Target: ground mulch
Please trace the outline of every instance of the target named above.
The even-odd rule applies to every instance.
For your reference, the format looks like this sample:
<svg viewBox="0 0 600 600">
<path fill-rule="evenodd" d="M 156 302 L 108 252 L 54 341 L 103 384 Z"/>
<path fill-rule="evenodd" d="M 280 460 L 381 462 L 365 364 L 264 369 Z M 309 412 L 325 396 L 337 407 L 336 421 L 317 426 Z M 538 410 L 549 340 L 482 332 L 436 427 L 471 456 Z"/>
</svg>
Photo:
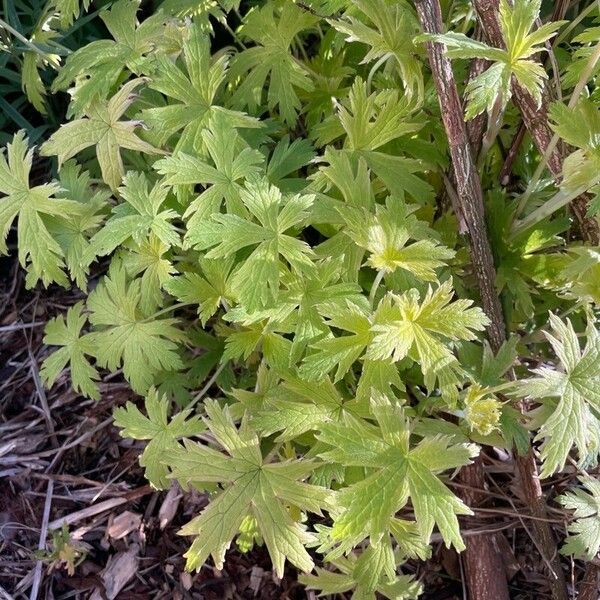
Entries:
<svg viewBox="0 0 600 600">
<path fill-rule="evenodd" d="M 120 375 L 106 376 L 101 384 L 102 398 L 98 403 L 78 396 L 70 389 L 68 373 L 63 374 L 52 390 L 43 389 L 38 369 L 47 351 L 42 342 L 44 323 L 82 298 L 81 292 L 53 288 L 25 291 L 22 272 L 13 259 L 0 258 L 0 600 L 39 599 L 143 600 L 148 599 L 313 599 L 317 596 L 299 586 L 295 569 L 288 567 L 282 581 L 273 574 L 266 549 L 259 547 L 244 555 L 233 546 L 221 571 L 206 563 L 198 574 L 184 571 L 184 554 L 190 541 L 176 532 L 204 507 L 207 500 L 203 494 L 176 489 L 158 492 L 147 485 L 137 459 L 144 443 L 121 438 L 110 417 L 114 407 L 135 399 Z M 467 534 L 480 533 L 495 535 L 504 555 L 513 598 L 521 600 L 550 598 L 550 584 L 542 559 L 530 540 L 526 511 L 514 502 L 520 496 L 510 456 L 496 453 L 487 460 L 489 507 L 484 506 L 462 525 Z M 424 600 L 464 599 L 461 557 L 435 541 L 431 560 L 407 565 L 425 584 Z M 60 530 L 65 523 L 69 543 L 64 552 L 74 554 L 72 575 L 54 551 L 51 530 Z M 558 538 L 564 536 L 565 516 L 558 506 L 551 506 L 549 513 Z M 577 475 L 574 471 L 546 483 L 557 494 Z M 574 582 L 581 575 L 580 566 L 565 559 L 563 564 L 568 581 Z"/>
</svg>

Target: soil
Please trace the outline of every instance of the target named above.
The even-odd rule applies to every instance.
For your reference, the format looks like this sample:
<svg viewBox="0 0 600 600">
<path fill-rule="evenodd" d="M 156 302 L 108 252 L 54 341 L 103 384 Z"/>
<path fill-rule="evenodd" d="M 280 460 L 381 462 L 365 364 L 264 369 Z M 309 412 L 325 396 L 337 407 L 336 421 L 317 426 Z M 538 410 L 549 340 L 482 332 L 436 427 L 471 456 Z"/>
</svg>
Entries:
<svg viewBox="0 0 600 600">
<path fill-rule="evenodd" d="M 47 351 L 42 343 L 44 323 L 82 298 L 80 292 L 57 288 L 25 290 L 23 274 L 13 259 L 0 260 L 0 599 L 110 599 L 129 600 L 166 599 L 313 599 L 317 595 L 303 589 L 293 568 L 288 568 L 282 581 L 273 574 L 266 549 L 258 546 L 245 555 L 232 546 L 222 571 L 208 563 L 196 574 L 183 570 L 189 540 L 177 534 L 181 526 L 201 510 L 207 499 L 197 492 L 157 491 L 148 486 L 137 460 L 144 443 L 121 438 L 111 420 L 112 408 L 135 398 L 120 376 L 106 376 L 101 384 L 102 398 L 97 402 L 80 397 L 71 390 L 66 372 L 51 390 L 44 390 L 39 378 L 39 367 Z M 518 504 L 519 492 L 510 455 L 496 451 L 485 458 L 489 503 L 462 524 L 466 535 L 494 535 L 503 552 L 513 599 L 549 599 L 551 582 L 529 535 L 526 511 Z M 445 549 L 435 537 L 431 560 L 407 565 L 425 585 L 424 600 L 466 599 L 462 581 L 463 570 L 459 554 Z M 554 505 L 549 510 L 557 538 L 564 538 L 565 515 Z M 566 577 L 572 584 L 582 576 L 580 564 L 563 559 Z M 61 527 L 61 520 L 67 522 L 66 546 L 56 542 L 47 530 Z M 547 482 L 554 494 L 561 492 L 575 472 Z M 72 576 L 63 560 L 74 552 Z"/>
</svg>

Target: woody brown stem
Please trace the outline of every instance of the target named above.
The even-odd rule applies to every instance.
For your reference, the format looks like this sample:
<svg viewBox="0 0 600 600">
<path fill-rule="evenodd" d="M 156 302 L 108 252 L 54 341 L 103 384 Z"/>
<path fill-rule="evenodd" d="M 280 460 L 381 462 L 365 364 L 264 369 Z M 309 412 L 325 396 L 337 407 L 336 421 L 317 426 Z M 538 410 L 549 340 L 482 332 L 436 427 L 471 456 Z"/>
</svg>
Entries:
<svg viewBox="0 0 600 600">
<path fill-rule="evenodd" d="M 513 140 L 501 171 L 499 179 L 502 186 L 506 186 L 509 182 L 513 164 L 523 141 L 527 129 L 521 119 L 516 131 L 517 132 Z M 564 19 L 570 4 L 570 0 L 556 0 L 553 11 L 550 17 L 550 21 L 559 21 Z M 548 52 L 548 56 L 544 64 L 547 63 L 552 51 L 552 44 L 547 40 L 546 45 Z M 558 74 L 554 74 L 558 77 Z"/>
<path fill-rule="evenodd" d="M 464 219 L 470 240 L 471 258 L 484 310 L 491 321 L 487 331 L 491 346 L 497 351 L 505 338 L 504 321 L 495 285 L 495 269 L 486 229 L 482 191 L 463 115 L 463 111 L 450 63 L 439 44 L 427 42 L 427 53 L 437 92 L 452 162 L 460 211 Z M 466 581 L 471 600 L 508 600 L 509 596 L 502 558 L 498 549 L 489 535 L 469 536 L 466 542 L 465 559 Z M 425 33 L 437 34 L 442 32 L 442 20 L 439 0 L 417 0 L 415 4 L 422 27 Z M 484 489 L 485 476 L 481 457 L 463 471 L 462 476 L 466 486 L 477 489 Z M 472 507 L 479 503 L 481 494 L 467 494 L 464 498 Z"/>
<path fill-rule="evenodd" d="M 551 142 L 553 135 L 548 119 L 548 109 L 550 102 L 549 90 L 546 86 L 542 91 L 542 100 L 540 106 L 532 95 L 513 78 L 512 87 L 514 101 L 520 112 L 524 123 L 541 155 L 544 155 Z M 499 48 L 505 47 L 498 17 L 499 0 L 472 0 L 481 25 L 489 44 Z M 583 195 L 571 201 L 571 210 L 576 219 L 584 241 L 596 245 L 600 243 L 600 227 L 596 219 L 587 217 L 588 197 Z M 557 182 L 561 180 L 564 160 L 568 150 L 563 144 L 558 144 L 552 151 L 547 161 L 548 167 Z"/>
<path fill-rule="evenodd" d="M 483 112 L 467 122 L 467 136 L 471 147 L 473 158 L 477 157 L 481 148 L 487 121 L 486 116 Z M 459 224 L 459 230 L 461 234 L 465 232 L 466 227 L 464 223 L 464 218 L 460 204 L 456 199 L 456 194 L 449 194 L 446 192 L 441 199 L 440 212 L 444 212 L 447 207 L 449 200 L 451 204 Z M 490 62 L 484 59 L 477 58 L 471 61 L 467 78 L 467 83 L 481 74 L 490 66 Z M 456 176 L 452 165 L 447 170 L 447 176 L 452 185 L 453 189 L 457 188 Z M 480 25 L 476 25 L 474 35 L 475 39 L 481 40 L 483 35 Z"/>
<path fill-rule="evenodd" d="M 597 600 L 600 596 L 600 584 L 599 580 L 600 572 L 600 567 L 596 564 L 592 562 L 588 562 L 584 575 L 578 587 L 578 600 Z"/>
<path fill-rule="evenodd" d="M 454 171 L 458 196 L 470 239 L 471 257 L 484 311 L 490 320 L 487 332 L 490 344 L 496 352 L 505 340 L 505 329 L 503 316 L 495 284 L 495 268 L 486 229 L 482 190 L 472 153 L 462 108 L 450 62 L 446 57 L 440 44 L 426 43 L 428 56 L 437 92 Z M 440 33 L 442 29 L 441 11 L 438 0 L 417 0 L 416 7 L 423 30 L 427 33 Z"/>
<path fill-rule="evenodd" d="M 552 594 L 555 600 L 564 600 L 568 598 L 565 578 L 561 566 L 555 540 L 546 517 L 546 507 L 538 476 L 536 464 L 532 449 L 524 456 L 516 456 L 516 462 L 525 498 L 532 516 L 536 517 L 533 528 L 536 544 L 542 555 L 550 573 Z M 525 124 L 540 152 L 544 154 L 551 142 L 553 135 L 548 123 L 547 114 L 549 100 L 548 91 L 544 90 L 542 102 L 540 107 L 528 91 L 513 80 L 513 93 L 516 104 L 520 110 Z M 505 47 L 498 19 L 498 0 L 474 0 L 475 7 L 484 31 L 490 44 L 499 47 Z M 580 197 L 573 202 L 572 209 L 577 219 L 584 239 L 593 243 L 598 243 L 598 225 L 596 221 L 586 217 L 587 199 Z M 548 158 L 548 166 L 557 180 L 561 177 L 564 157 L 564 147 L 556 146 Z"/>
</svg>

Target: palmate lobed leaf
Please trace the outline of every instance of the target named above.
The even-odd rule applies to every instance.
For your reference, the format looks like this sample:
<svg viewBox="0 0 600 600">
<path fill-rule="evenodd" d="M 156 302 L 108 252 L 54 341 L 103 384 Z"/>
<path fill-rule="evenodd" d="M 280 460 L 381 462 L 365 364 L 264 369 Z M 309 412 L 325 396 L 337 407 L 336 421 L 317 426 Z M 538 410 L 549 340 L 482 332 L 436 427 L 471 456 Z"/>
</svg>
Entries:
<svg viewBox="0 0 600 600">
<path fill-rule="evenodd" d="M 92 102 L 96 102 L 105 97 L 107 92 L 116 84 L 125 67 L 138 76 L 144 64 L 148 64 L 148 56 L 155 48 L 166 45 L 165 32 L 165 15 L 159 12 L 139 24 L 137 14 L 141 0 L 118 0 L 107 10 L 101 12 L 101 18 L 114 40 L 95 40 L 69 55 L 52 86 L 53 91 L 65 90 L 74 82 L 76 92 L 69 108 L 69 117 L 81 115 Z"/>
<path fill-rule="evenodd" d="M 156 58 L 155 75 L 149 84 L 152 89 L 156 90 L 175 102 L 167 105 L 144 109 L 140 115 L 161 146 L 170 140 L 174 134 L 181 132 L 173 150 L 193 153 L 205 150 L 206 146 L 202 136 L 203 130 L 207 128 L 211 119 L 219 117 L 227 122 L 230 127 L 258 127 L 259 123 L 257 119 L 243 113 L 225 108 L 218 97 L 227 75 L 229 58 L 225 52 L 216 57 L 211 57 L 210 48 L 210 39 L 195 22 L 190 28 L 182 48 L 182 54 L 185 71 L 175 64 L 166 56 L 160 54 Z"/>
<path fill-rule="evenodd" d="M 167 248 L 180 245 L 180 238 L 171 221 L 179 216 L 176 212 L 170 209 L 161 210 L 169 191 L 167 187 L 161 182 L 157 182 L 150 191 L 147 177 L 142 173 L 128 171 L 123 180 L 123 186 L 118 189 L 125 202 L 113 208 L 113 216 L 105 222 L 104 227 L 92 237 L 88 246 L 81 258 L 82 263 L 89 264 L 98 256 L 108 255 L 130 238 L 140 245 L 152 234 L 162 242 Z"/>
<path fill-rule="evenodd" d="M 87 303 L 90 313 L 89 320 L 97 329 L 90 335 L 90 342 L 96 345 L 95 355 L 99 366 L 114 370 L 122 365 L 124 374 L 136 392 L 145 393 L 153 383 L 153 377 L 161 370 L 178 370 L 184 365 L 177 351 L 179 343 L 183 342 L 186 338 L 183 332 L 175 327 L 177 319 L 153 319 L 151 315 L 145 314 L 140 310 L 141 292 L 141 279 L 136 279 L 128 283 L 124 269 L 115 263 L 109 274 L 89 296 Z"/>
<path fill-rule="evenodd" d="M 329 21 L 336 29 L 346 35 L 346 40 L 350 42 L 357 41 L 367 45 L 369 49 L 362 61 L 364 63 L 393 58 L 408 94 L 423 95 L 423 78 L 419 61 L 415 57 L 417 49 L 413 40 L 420 28 L 417 17 L 408 2 L 389 3 L 385 0 L 357 0 L 354 4 L 360 11 L 363 20 L 351 14 L 346 14 L 343 18 Z"/>
<path fill-rule="evenodd" d="M 242 181 L 260 174 L 264 156 L 257 150 L 249 147 L 245 144 L 227 118 L 222 115 L 215 115 L 206 125 L 199 135 L 200 139 L 208 154 L 206 159 L 180 151 L 169 157 L 157 161 L 153 167 L 164 177 L 167 185 L 184 186 L 202 185 L 207 188 L 191 202 L 184 215 L 187 219 L 188 235 L 212 215 L 220 212 L 221 207 L 224 203 L 228 212 L 246 218 L 248 213 L 241 198 L 243 188 Z"/>
<path fill-rule="evenodd" d="M 317 575 L 301 575 L 299 579 L 309 589 L 320 590 L 322 595 L 327 594 L 341 594 L 346 592 L 353 591 L 353 598 L 362 598 L 366 600 L 375 600 L 379 595 L 394 600 L 412 600 L 417 598 L 422 591 L 422 586 L 409 575 L 396 575 L 395 570 L 395 559 L 389 538 L 377 543 L 371 543 L 359 557 L 351 555 L 347 558 L 341 558 L 331 561 L 337 572 L 316 568 Z"/>
<path fill-rule="evenodd" d="M 116 426 L 121 428 L 121 436 L 130 438 L 149 441 L 139 459 L 141 466 L 145 468 L 145 476 L 156 489 L 167 489 L 171 483 L 168 477 L 169 470 L 165 463 L 165 457 L 175 452 L 181 447 L 178 443 L 179 438 L 189 438 L 197 435 L 205 431 L 205 426 L 198 416 L 190 416 L 191 411 L 182 411 L 176 414 L 172 420 L 168 418 L 170 403 L 166 396 L 160 396 L 156 389 L 152 388 L 148 391 L 144 404 L 147 416 L 142 413 L 132 402 L 127 402 L 126 406 L 115 409 L 114 414 L 114 421 Z"/>
<path fill-rule="evenodd" d="M 597 516 L 600 509 L 600 483 L 595 479 L 589 476 L 580 477 L 582 487 L 576 489 L 559 496 L 557 500 L 564 508 L 572 510 L 574 521 L 569 524 L 568 529 L 569 534 L 563 547 L 561 553 L 592 560 L 597 554 L 600 549 L 600 521 Z"/>
<path fill-rule="evenodd" d="M 470 514 L 470 510 L 440 481 L 436 474 L 447 469 L 466 465 L 479 452 L 476 447 L 463 444 L 453 445 L 448 438 L 425 438 L 414 448 L 410 448 L 408 423 L 401 407 L 383 397 L 372 400 L 372 412 L 379 428 L 348 415 L 338 422 L 322 426 L 318 438 L 332 449 L 321 453 L 323 460 L 338 462 L 344 465 L 366 467 L 370 473 L 362 480 L 341 490 L 337 495 L 332 538 L 340 543 L 340 550 L 355 545 L 367 536 L 376 544 L 388 528 L 390 519 L 410 498 L 421 534 L 428 539 L 436 523 L 447 545 L 453 544 L 460 549 L 464 547 L 460 534 L 456 515 Z"/>
<path fill-rule="evenodd" d="M 88 147 L 94 146 L 104 181 L 114 192 L 118 188 L 125 172 L 120 151 L 121 148 L 152 154 L 165 154 L 163 151 L 140 139 L 135 133 L 135 129 L 141 125 L 138 121 L 119 120 L 136 98 L 134 91 L 144 83 L 144 79 L 135 79 L 125 83 L 108 102 L 95 100 L 86 108 L 84 117 L 64 125 L 43 144 L 40 151 L 43 156 L 57 156 L 59 165 Z"/>
<path fill-rule="evenodd" d="M 57 197 L 61 188 L 55 182 L 31 187 L 29 180 L 32 165 L 33 149 L 28 149 L 25 132 L 21 131 L 14 136 L 12 142 L 6 147 L 6 155 L 0 153 L 0 191 L 3 195 L 0 199 L 0 253 L 7 253 L 6 238 L 14 219 L 18 217 L 17 230 L 19 245 L 18 255 L 20 264 L 28 270 L 27 286 L 32 287 L 40 278 L 46 287 L 53 281 L 65 287 L 69 282 L 64 272 L 64 253 L 61 247 L 51 234 L 44 219 L 45 216 L 78 215 L 81 207 L 77 202 Z"/>
<path fill-rule="evenodd" d="M 587 344 L 582 351 L 577 336 L 570 321 L 564 322 L 551 313 L 549 319 L 552 330 L 546 336 L 560 364 L 560 370 L 552 370 L 544 366 L 533 371 L 538 376 L 521 382 L 521 392 L 525 395 L 549 405 L 550 413 L 540 428 L 536 438 L 543 441 L 540 453 L 543 463 L 540 475 L 546 477 L 562 469 L 573 446 L 577 448 L 581 461 L 586 461 L 589 452 L 597 446 L 596 427 L 597 419 L 596 415 L 600 409 L 600 338 L 593 322 L 589 323 L 587 333 Z"/>
<path fill-rule="evenodd" d="M 300 194 L 285 199 L 278 189 L 270 185 L 265 178 L 253 178 L 240 193 L 241 200 L 249 215 L 246 219 L 234 214 L 214 214 L 211 219 L 194 225 L 187 235 L 188 243 L 199 250 L 207 250 L 206 259 L 225 259 L 245 248 L 253 248 L 252 252 L 235 273 L 232 283 L 239 291 L 239 295 L 247 310 L 251 311 L 261 308 L 276 296 L 279 289 L 280 256 L 294 269 L 311 268 L 312 251 L 306 243 L 285 233 L 291 228 L 307 221 L 314 196 Z"/>
<path fill-rule="evenodd" d="M 72 386 L 75 390 L 88 397 L 95 399 L 100 398 L 97 382 L 100 378 L 96 369 L 91 365 L 87 356 L 95 356 L 96 352 L 95 347 L 89 335 L 81 335 L 82 329 L 88 319 L 82 314 L 83 308 L 83 303 L 79 302 L 68 310 L 66 318 L 61 315 L 48 322 L 45 329 L 44 344 L 62 347 L 53 353 L 44 361 L 40 374 L 42 379 L 48 386 L 52 386 L 68 363 L 70 369 Z"/>
<path fill-rule="evenodd" d="M 295 36 L 314 25 L 317 20 L 310 12 L 301 9 L 293 2 L 268 3 L 249 14 L 240 33 L 258 44 L 238 54 L 232 62 L 229 75 L 230 80 L 238 84 L 232 98 L 234 105 L 253 109 L 262 104 L 263 91 L 266 86 L 266 103 L 270 110 L 277 107 L 283 121 L 292 126 L 296 123 L 298 110 L 301 105 L 297 92 L 298 88 L 307 92 L 314 88 L 306 68 L 290 54 L 289 49 Z M 265 85 L 268 78 L 268 86 Z"/>
<path fill-rule="evenodd" d="M 228 410 L 221 408 L 215 401 L 208 401 L 205 405 L 208 417 L 205 422 L 218 444 L 227 454 L 202 445 L 190 443 L 169 455 L 167 459 L 175 478 L 184 486 L 191 482 L 201 486 L 211 482 L 223 484 L 223 489 L 198 516 L 182 528 L 181 534 L 197 536 L 186 556 L 188 569 L 199 569 L 210 554 L 218 567 L 222 566 L 225 551 L 238 531 L 245 516 L 252 515 L 270 553 L 277 574 L 282 577 L 285 559 L 304 571 L 311 571 L 313 563 L 304 546 L 314 538 L 300 524 L 293 519 L 287 506 L 291 504 L 303 510 L 320 513 L 321 508 L 328 505 L 329 492 L 325 489 L 302 482 L 314 467 L 308 461 L 263 462 L 257 435 L 244 421 L 239 429 L 235 427 Z"/>
</svg>

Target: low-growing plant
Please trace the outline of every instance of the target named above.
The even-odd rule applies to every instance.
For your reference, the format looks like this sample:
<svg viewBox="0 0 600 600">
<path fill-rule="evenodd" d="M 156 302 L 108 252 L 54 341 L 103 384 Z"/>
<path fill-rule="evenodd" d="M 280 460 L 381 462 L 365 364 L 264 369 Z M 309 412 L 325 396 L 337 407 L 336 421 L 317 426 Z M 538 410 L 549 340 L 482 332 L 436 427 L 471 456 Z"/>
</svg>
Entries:
<svg viewBox="0 0 600 600">
<path fill-rule="evenodd" d="M 85 45 L 92 39 L 103 35 L 94 18 L 98 10 L 85 14 L 90 5 L 90 0 L 45 0 L 4 0 L 0 14 L 0 131 L 2 144 L 11 138 L 10 134 L 20 128 L 26 131 L 32 143 L 59 126 L 62 118 L 62 102 L 48 102 L 48 90 L 61 64 L 74 48 Z"/>
<path fill-rule="evenodd" d="M 115 409 L 115 422 L 124 436 L 148 441 L 140 461 L 152 486 L 164 490 L 173 480 L 208 494 L 209 504 L 180 531 L 191 538 L 187 567 L 198 570 L 210 557 L 219 569 L 234 539 L 242 552 L 264 543 L 279 577 L 287 560 L 304 573 L 302 583 L 325 594 L 352 592 L 354 598 L 416 598 L 422 586 L 402 565 L 429 556 L 433 531 L 447 546 L 466 551 L 467 578 L 473 598 L 509 598 L 503 575 L 470 578 L 474 570 L 488 568 L 497 550 L 489 538 L 461 536 L 461 516 L 471 514 L 479 501 L 460 489 L 483 480 L 482 456 L 493 446 L 514 454 L 536 545 L 552 571 L 555 598 L 568 597 L 537 481 L 536 458 L 544 479 L 575 463 L 584 485 L 554 499 L 574 513 L 563 552 L 591 560 L 600 548 L 597 481 L 587 471 L 596 466 L 600 445 L 600 339 L 595 318 L 600 295 L 599 204 L 598 27 L 588 26 L 599 10 L 592 2 L 569 26 L 561 14 L 540 17 L 541 0 L 455 2 L 442 14 L 437 0 L 267 0 L 263 2 L 165 0 L 158 11 L 139 22 L 137 1 L 119 0 L 100 16 L 114 38 L 95 41 L 69 55 L 53 86 L 71 94 L 67 121 L 40 146 L 40 155 L 59 158 L 57 179 L 36 186 L 29 177 L 34 155 L 23 132 L 15 136 L 0 161 L 0 249 L 14 224 L 27 285 L 77 286 L 88 296 L 47 324 L 44 343 L 55 348 L 45 361 L 40 375 L 52 387 L 68 367 L 73 388 L 86 397 L 99 398 L 103 373 L 119 371 L 145 402 Z M 467 100 L 463 114 L 449 60 Z M 456 471 L 468 485 L 452 486 Z"/>
</svg>

